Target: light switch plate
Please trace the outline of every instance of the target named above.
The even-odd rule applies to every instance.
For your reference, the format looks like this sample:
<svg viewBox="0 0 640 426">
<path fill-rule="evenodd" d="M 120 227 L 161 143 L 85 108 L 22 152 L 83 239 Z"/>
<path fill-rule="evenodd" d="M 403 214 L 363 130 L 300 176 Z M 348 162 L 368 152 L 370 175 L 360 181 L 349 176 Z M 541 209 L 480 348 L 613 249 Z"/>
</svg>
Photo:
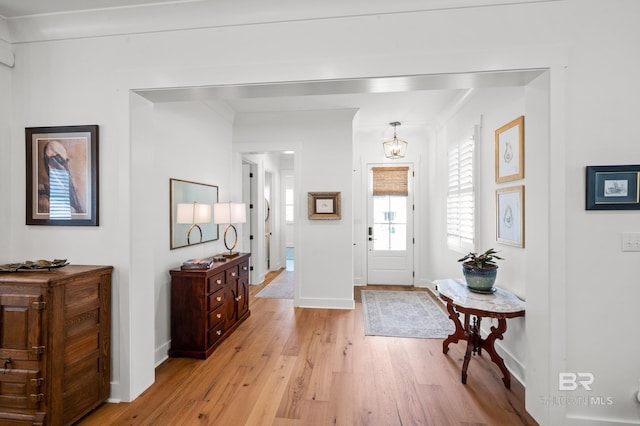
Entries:
<svg viewBox="0 0 640 426">
<path fill-rule="evenodd" d="M 640 252 L 640 232 L 624 232 L 622 235 L 622 252 L 633 252 L 637 251 Z"/>
</svg>

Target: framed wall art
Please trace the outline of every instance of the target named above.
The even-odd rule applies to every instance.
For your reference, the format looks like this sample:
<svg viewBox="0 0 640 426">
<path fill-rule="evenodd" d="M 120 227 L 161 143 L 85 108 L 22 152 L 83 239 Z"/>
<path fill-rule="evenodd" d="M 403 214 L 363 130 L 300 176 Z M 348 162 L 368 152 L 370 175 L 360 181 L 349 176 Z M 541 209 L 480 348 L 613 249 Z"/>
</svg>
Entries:
<svg viewBox="0 0 640 426">
<path fill-rule="evenodd" d="M 497 234 L 497 242 L 523 248 L 524 246 L 524 185 L 505 188 L 496 189 L 496 200 L 497 206 L 496 210 Z"/>
<path fill-rule="evenodd" d="M 640 210 L 640 165 L 615 165 L 613 166 L 586 166 L 586 210 Z"/>
<path fill-rule="evenodd" d="M 219 228 L 213 219 L 213 205 L 217 203 L 219 194 L 218 186 L 170 178 L 170 249 L 174 249 L 216 240 L 219 238 Z"/>
<path fill-rule="evenodd" d="M 340 192 L 308 192 L 308 218 L 314 220 L 318 219 L 323 220 L 334 220 L 341 219 L 340 198 Z"/>
<path fill-rule="evenodd" d="M 505 182 L 524 178 L 524 115 L 501 127 L 495 131 L 495 170 L 497 183 Z"/>
<path fill-rule="evenodd" d="M 97 125 L 46 127 L 33 127 L 25 129 L 26 141 L 26 225 L 99 226 L 98 210 L 98 142 L 99 134 Z"/>
</svg>

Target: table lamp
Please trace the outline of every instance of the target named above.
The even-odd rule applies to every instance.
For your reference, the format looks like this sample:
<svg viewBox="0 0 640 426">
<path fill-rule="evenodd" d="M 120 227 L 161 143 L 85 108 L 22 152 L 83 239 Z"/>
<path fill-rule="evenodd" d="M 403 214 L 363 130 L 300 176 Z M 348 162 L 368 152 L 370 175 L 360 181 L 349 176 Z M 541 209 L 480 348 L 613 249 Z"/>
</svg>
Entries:
<svg viewBox="0 0 640 426">
<path fill-rule="evenodd" d="M 190 235 L 193 229 L 197 228 L 200 233 L 200 237 L 199 242 L 202 242 L 203 235 L 199 224 L 210 223 L 211 221 L 211 205 L 194 202 L 192 203 L 179 203 L 177 207 L 177 224 L 191 224 L 187 233 L 187 244 L 191 244 L 190 239 Z"/>
<path fill-rule="evenodd" d="M 244 203 L 235 203 L 228 202 L 224 203 L 218 203 L 214 204 L 214 223 L 219 224 L 227 224 L 224 233 L 224 242 L 226 249 L 230 251 L 221 255 L 227 258 L 232 258 L 238 256 L 239 253 L 233 251 L 237 244 L 237 230 L 233 224 L 244 223 L 246 222 L 246 207 Z M 233 243 L 230 247 L 227 241 L 227 233 L 232 228 L 235 235 L 234 238 Z"/>
</svg>

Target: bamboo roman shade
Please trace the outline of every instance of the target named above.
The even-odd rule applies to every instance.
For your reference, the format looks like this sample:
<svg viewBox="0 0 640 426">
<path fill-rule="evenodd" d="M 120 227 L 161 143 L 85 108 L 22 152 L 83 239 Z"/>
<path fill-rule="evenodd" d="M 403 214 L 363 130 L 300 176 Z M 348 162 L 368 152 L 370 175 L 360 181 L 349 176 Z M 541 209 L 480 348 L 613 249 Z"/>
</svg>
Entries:
<svg viewBox="0 0 640 426">
<path fill-rule="evenodd" d="M 373 179 L 373 196 L 380 196 L 391 195 L 396 196 L 408 196 L 408 173 L 409 167 L 405 166 L 398 166 L 396 167 L 372 167 Z"/>
</svg>

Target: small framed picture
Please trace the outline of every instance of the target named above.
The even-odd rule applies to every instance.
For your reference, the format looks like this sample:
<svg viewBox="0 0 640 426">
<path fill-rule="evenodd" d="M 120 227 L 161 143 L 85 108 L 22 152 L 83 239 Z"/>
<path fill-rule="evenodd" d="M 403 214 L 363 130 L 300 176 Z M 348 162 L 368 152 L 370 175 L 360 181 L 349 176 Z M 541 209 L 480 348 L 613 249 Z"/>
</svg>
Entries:
<svg viewBox="0 0 640 426">
<path fill-rule="evenodd" d="M 339 219 L 341 218 L 340 205 L 340 192 L 308 192 L 308 215 L 309 219 L 332 220 Z"/>
<path fill-rule="evenodd" d="M 523 248 L 524 246 L 524 185 L 505 188 L 496 189 L 496 200 L 497 206 L 496 210 L 497 236 L 497 242 Z"/>
<path fill-rule="evenodd" d="M 524 115 L 508 123 L 495 131 L 495 162 L 496 182 L 500 183 L 524 178 Z"/>
<path fill-rule="evenodd" d="M 98 226 L 98 125 L 83 125 L 81 126 L 47 127 L 34 127 L 25 129 L 26 137 L 26 225 Z"/>
<path fill-rule="evenodd" d="M 617 165 L 613 166 L 586 166 L 586 210 L 636 210 L 640 209 L 640 165 Z"/>
</svg>

